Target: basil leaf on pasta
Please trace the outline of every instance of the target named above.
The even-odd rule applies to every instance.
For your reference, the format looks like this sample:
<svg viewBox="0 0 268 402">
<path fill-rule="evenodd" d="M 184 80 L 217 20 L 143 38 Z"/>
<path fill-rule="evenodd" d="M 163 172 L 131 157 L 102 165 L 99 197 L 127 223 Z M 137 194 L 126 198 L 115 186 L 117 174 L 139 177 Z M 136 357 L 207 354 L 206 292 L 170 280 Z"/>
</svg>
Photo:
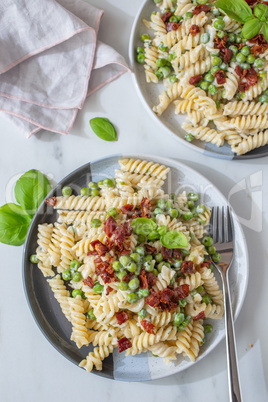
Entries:
<svg viewBox="0 0 268 402">
<path fill-rule="evenodd" d="M 170 249 L 183 248 L 187 248 L 188 246 L 188 242 L 186 236 L 182 233 L 175 230 L 171 231 L 169 231 L 165 234 L 160 237 L 161 244 L 165 247 Z"/>
<path fill-rule="evenodd" d="M 100 138 L 106 141 L 117 141 L 117 133 L 112 123 L 106 118 L 102 118 L 98 117 L 90 120 L 90 125 L 94 133 Z"/>
<path fill-rule="evenodd" d="M 248 4 L 243 0 L 218 0 L 215 4 L 215 6 L 221 10 L 230 17 L 237 21 L 243 23 L 245 22 L 252 17 L 252 11 Z"/>
<path fill-rule="evenodd" d="M 265 22 L 263 26 L 263 34 L 267 42 L 268 40 L 268 22 Z"/>
<path fill-rule="evenodd" d="M 258 18 L 253 17 L 253 18 L 247 21 L 244 25 L 242 30 L 242 34 L 246 39 L 250 39 L 256 36 L 259 32 L 262 26 L 262 22 L 257 19 Z"/>
<path fill-rule="evenodd" d="M 153 231 L 157 229 L 157 224 L 152 220 L 148 218 L 137 218 L 132 220 L 131 224 L 132 230 L 133 228 L 134 233 L 147 236 L 148 235 Z"/>
</svg>

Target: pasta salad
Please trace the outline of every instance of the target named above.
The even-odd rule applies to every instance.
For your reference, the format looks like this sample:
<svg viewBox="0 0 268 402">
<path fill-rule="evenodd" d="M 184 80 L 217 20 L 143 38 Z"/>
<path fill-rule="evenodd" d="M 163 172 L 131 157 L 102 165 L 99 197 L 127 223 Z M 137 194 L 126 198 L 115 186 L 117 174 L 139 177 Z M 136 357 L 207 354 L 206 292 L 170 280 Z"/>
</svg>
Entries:
<svg viewBox="0 0 268 402">
<path fill-rule="evenodd" d="M 159 95 L 159 102 L 152 109 L 160 117 L 172 104 L 176 115 L 186 114 L 188 121 L 181 125 L 186 132 L 185 139 L 190 142 L 196 139 L 214 144 L 219 147 L 227 143 L 235 154 L 242 155 L 254 149 L 268 144 L 268 43 L 261 31 L 249 40 L 242 35 L 243 24 L 231 18 L 214 5 L 219 2 L 212 0 L 154 0 L 157 7 L 148 20 L 142 20 L 148 31 L 141 36 L 142 45 L 137 47 L 137 62 L 144 64 L 146 81 L 152 85 L 162 82 L 166 88 Z M 251 11 L 258 1 L 233 0 L 244 3 Z"/>
<path fill-rule="evenodd" d="M 79 347 L 92 345 L 87 356 L 79 365 L 89 372 L 93 369 L 102 370 L 102 362 L 117 346 L 120 353 L 126 350 L 126 355 L 134 355 L 149 351 L 155 356 L 164 358 L 167 364 L 181 355 L 193 361 L 197 358 L 200 348 L 213 328 L 211 324 L 203 322 L 206 318 L 221 319 L 223 314 L 223 295 L 214 275 L 212 261 L 219 262 L 221 256 L 216 253 L 212 238 L 205 234 L 205 228 L 210 219 L 210 208 L 199 203 L 199 194 L 192 192 L 166 194 L 162 188 L 169 171 L 168 167 L 150 161 L 129 159 L 119 161 L 121 169 L 115 171 L 115 179 L 107 178 L 96 183 L 91 181 L 88 186 L 81 189 L 81 195 L 73 195 L 70 186 L 62 188 L 63 195 L 46 199 L 46 203 L 57 211 L 58 217 L 54 224 L 39 224 L 36 254 L 31 256 L 31 260 L 41 270 L 72 329 L 71 340 Z"/>
</svg>

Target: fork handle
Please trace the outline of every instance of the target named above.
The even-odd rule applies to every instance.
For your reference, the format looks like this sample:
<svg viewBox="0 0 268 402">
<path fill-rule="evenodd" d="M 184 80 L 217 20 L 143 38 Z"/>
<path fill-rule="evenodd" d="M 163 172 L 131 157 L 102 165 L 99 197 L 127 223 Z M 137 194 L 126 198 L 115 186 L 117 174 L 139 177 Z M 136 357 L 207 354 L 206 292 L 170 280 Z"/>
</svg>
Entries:
<svg viewBox="0 0 268 402">
<path fill-rule="evenodd" d="M 226 271 L 221 271 L 221 274 L 223 282 L 224 304 L 225 306 L 225 318 L 226 340 L 227 362 L 228 377 L 229 389 L 229 398 L 230 402 L 242 402 L 242 397 L 241 397 L 239 377 L 238 370 L 236 348 L 234 327 L 232 309 L 230 298 L 229 286 L 226 274 Z"/>
</svg>

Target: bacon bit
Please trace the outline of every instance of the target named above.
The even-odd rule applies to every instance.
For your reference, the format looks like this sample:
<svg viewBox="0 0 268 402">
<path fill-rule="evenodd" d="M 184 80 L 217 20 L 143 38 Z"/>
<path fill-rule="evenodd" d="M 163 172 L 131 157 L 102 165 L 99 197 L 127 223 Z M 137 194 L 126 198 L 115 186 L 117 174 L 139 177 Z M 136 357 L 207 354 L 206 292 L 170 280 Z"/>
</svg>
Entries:
<svg viewBox="0 0 268 402">
<path fill-rule="evenodd" d="M 152 254 L 156 253 L 157 249 L 154 247 L 148 244 L 144 244 L 144 246 L 146 254 Z"/>
<path fill-rule="evenodd" d="M 257 0 L 245 0 L 248 5 L 252 7 L 254 4 L 255 6 L 255 2 L 256 4 Z M 263 3 L 265 3 L 264 1 Z"/>
<path fill-rule="evenodd" d="M 163 245 L 161 250 L 163 258 L 166 259 L 171 260 L 169 261 L 174 262 L 172 258 L 173 250 L 171 249 L 165 248 L 167 247 L 165 247 Z"/>
<path fill-rule="evenodd" d="M 225 35 L 223 39 L 221 39 L 217 36 L 215 36 L 214 43 L 215 44 L 214 47 L 216 44 L 216 48 L 221 49 L 221 50 L 226 48 L 226 46 L 228 39 L 228 35 Z"/>
<path fill-rule="evenodd" d="M 181 259 L 183 255 L 183 252 L 179 249 L 173 249 L 173 257 L 176 259 Z"/>
<path fill-rule="evenodd" d="M 194 273 L 194 265 L 192 261 L 183 261 L 181 268 L 181 273 Z"/>
<path fill-rule="evenodd" d="M 194 26 L 193 24 L 190 28 L 190 33 L 192 36 L 196 36 L 197 34 L 201 32 L 201 30 L 199 26 L 194 24 Z"/>
<path fill-rule="evenodd" d="M 198 75 L 191 77 L 189 81 L 190 86 L 191 85 L 195 85 L 203 79 L 203 75 Z"/>
<path fill-rule="evenodd" d="M 154 329 L 154 325 L 150 322 L 148 320 L 142 319 L 140 322 L 143 327 L 147 333 L 152 334 L 156 335 L 155 334 Z"/>
<path fill-rule="evenodd" d="M 123 231 L 125 236 L 130 236 L 132 234 L 133 230 L 131 226 L 131 221 L 126 221 L 128 222 L 124 222 L 122 225 Z"/>
<path fill-rule="evenodd" d="M 119 353 L 120 353 L 132 347 L 132 343 L 125 337 L 120 339 L 119 338 L 118 343 Z"/>
<path fill-rule="evenodd" d="M 56 196 L 55 196 L 45 199 L 45 203 L 50 206 L 54 207 L 56 205 L 57 201 L 57 200 Z"/>
<path fill-rule="evenodd" d="M 212 260 L 207 260 L 209 261 L 205 261 L 201 264 L 201 268 L 205 267 L 208 268 L 209 268 L 209 267 L 212 262 Z"/>
<path fill-rule="evenodd" d="M 152 307 L 156 308 L 159 304 L 160 302 L 160 298 L 158 293 L 153 291 L 152 290 L 151 288 L 151 293 L 145 300 L 146 303 Z"/>
<path fill-rule="evenodd" d="M 266 47 L 262 45 L 254 44 L 250 49 L 251 52 L 254 57 L 258 54 L 260 54 L 264 53 L 264 52 L 266 49 Z"/>
<path fill-rule="evenodd" d="M 207 5 L 197 5 L 192 11 L 193 15 L 197 15 L 201 13 L 202 11 L 206 12 L 210 11 L 210 7 Z"/>
<path fill-rule="evenodd" d="M 251 68 L 247 70 L 246 78 L 245 76 L 247 82 L 249 86 L 252 86 L 256 84 L 258 80 L 258 75 L 257 71 L 253 68 Z"/>
<path fill-rule="evenodd" d="M 95 264 L 98 264 L 103 262 L 103 261 L 98 255 L 98 257 L 94 259 Z"/>
<path fill-rule="evenodd" d="M 129 283 L 132 278 L 134 275 L 134 273 L 129 273 L 125 275 L 122 279 L 122 281 L 127 282 L 125 283 Z"/>
<path fill-rule="evenodd" d="M 151 203 L 148 198 L 145 197 L 141 202 L 140 206 L 141 206 L 142 217 L 150 218 L 151 216 L 150 212 L 151 204 Z"/>
<path fill-rule="evenodd" d="M 142 270 L 140 276 L 139 275 L 140 283 L 140 287 L 143 289 L 148 289 L 148 282 L 146 274 L 146 271 L 144 270 Z"/>
<path fill-rule="evenodd" d="M 96 269 L 96 274 L 101 276 L 102 280 L 103 278 L 104 283 L 110 283 L 114 281 L 115 281 L 115 274 L 113 269 L 111 265 L 106 261 L 102 261 L 101 263 L 97 264 Z"/>
<path fill-rule="evenodd" d="M 225 48 L 224 51 L 225 52 L 224 55 L 223 59 L 225 64 L 228 64 L 232 58 L 233 56 L 233 51 L 231 49 L 227 48 Z"/>
<path fill-rule="evenodd" d="M 141 216 L 142 212 L 140 209 L 135 209 L 132 215 L 132 219 L 133 219 L 137 218 Z"/>
<path fill-rule="evenodd" d="M 124 245 L 123 245 L 125 238 L 124 231 L 123 227 L 119 227 L 119 225 L 114 232 L 114 243 L 116 247 L 119 252 L 123 252 L 124 248 Z"/>
<path fill-rule="evenodd" d="M 95 249 L 94 251 L 91 251 L 87 253 L 87 256 L 94 255 L 98 255 L 98 253 Z"/>
<path fill-rule="evenodd" d="M 192 319 L 195 321 L 199 321 L 197 320 L 205 319 L 205 314 L 203 310 L 202 312 L 201 312 L 196 316 Z"/>
<path fill-rule="evenodd" d="M 217 84 L 221 85 L 225 83 L 226 81 L 226 79 L 225 74 L 223 70 L 220 70 L 216 71 L 213 75 L 215 78 L 216 76 Z"/>
<path fill-rule="evenodd" d="M 133 210 L 134 206 L 131 204 L 127 204 L 121 207 L 121 210 L 123 214 L 127 214 Z"/>
<path fill-rule="evenodd" d="M 259 34 L 257 35 L 251 39 L 250 38 L 249 43 L 254 43 L 252 44 L 257 43 L 259 45 L 263 45 L 267 47 L 268 45 L 268 43 L 265 38 L 263 34 Z"/>
<path fill-rule="evenodd" d="M 248 83 L 246 82 L 240 82 L 238 86 L 238 90 L 241 92 L 243 92 L 247 91 L 250 87 Z"/>
<path fill-rule="evenodd" d="M 89 276 L 85 279 L 83 279 L 83 283 L 91 288 L 93 288 L 94 284 L 94 283 L 93 279 Z"/>
<path fill-rule="evenodd" d="M 239 44 L 238 47 L 239 50 L 246 46 L 246 43 L 243 42 Z"/>
<path fill-rule="evenodd" d="M 147 278 L 149 287 L 150 287 L 154 286 L 157 280 L 157 277 L 151 272 L 150 271 L 147 275 Z"/>
<path fill-rule="evenodd" d="M 113 291 L 113 287 L 112 289 L 109 285 L 106 290 L 106 295 L 110 295 L 108 294 L 111 293 Z"/>
<path fill-rule="evenodd" d="M 167 22 L 172 15 L 172 13 L 173 12 L 169 11 L 165 13 L 164 13 L 161 18 L 164 23 Z"/>
<path fill-rule="evenodd" d="M 126 249 L 122 251 L 121 250 L 120 255 L 129 255 L 131 252 L 131 250 Z"/>
<path fill-rule="evenodd" d="M 112 235 L 115 231 L 118 225 L 117 224 L 112 216 L 108 216 L 110 217 L 104 222 L 104 230 L 105 234 L 109 237 L 113 236 Z"/>
<path fill-rule="evenodd" d="M 176 31 L 178 29 L 182 22 L 178 23 L 174 22 L 167 22 L 166 25 L 167 32 L 169 32 L 173 30 L 174 31 Z"/>
<path fill-rule="evenodd" d="M 184 298 L 189 296 L 190 288 L 188 284 L 184 284 L 179 286 L 174 289 L 175 296 L 180 300 L 184 299 Z"/>
<path fill-rule="evenodd" d="M 100 242 L 95 245 L 95 250 L 98 252 L 99 256 L 103 256 L 109 251 L 107 246 L 103 244 L 99 241 Z"/>
<path fill-rule="evenodd" d="M 129 317 L 126 311 L 120 311 L 122 312 L 117 312 L 116 314 L 116 318 L 118 322 L 119 325 L 121 325 L 127 321 L 128 321 Z"/>
<path fill-rule="evenodd" d="M 246 76 L 247 72 L 247 70 L 246 69 L 242 69 L 242 67 L 238 65 L 235 67 L 235 71 L 238 76 L 242 78 L 244 78 Z"/>
</svg>

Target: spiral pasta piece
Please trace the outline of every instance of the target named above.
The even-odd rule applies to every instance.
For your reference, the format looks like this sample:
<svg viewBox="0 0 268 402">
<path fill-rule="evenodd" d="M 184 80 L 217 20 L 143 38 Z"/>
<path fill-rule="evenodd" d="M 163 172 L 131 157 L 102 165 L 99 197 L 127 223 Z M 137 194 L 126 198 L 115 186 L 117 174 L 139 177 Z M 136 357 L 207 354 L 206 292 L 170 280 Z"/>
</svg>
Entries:
<svg viewBox="0 0 268 402">
<path fill-rule="evenodd" d="M 246 139 L 242 140 L 238 145 L 232 146 L 232 151 L 238 155 L 242 155 L 252 150 L 268 144 L 268 130 L 266 130 L 254 135 L 255 136 L 250 136 Z"/>
<path fill-rule="evenodd" d="M 177 354 L 175 346 L 170 346 L 167 344 L 163 342 L 160 342 L 153 345 L 148 348 L 152 353 L 155 356 L 163 358 L 167 365 L 171 361 L 176 360 L 176 354 Z"/>
<path fill-rule="evenodd" d="M 224 105 L 224 109 L 223 114 L 227 116 L 236 117 L 240 115 L 263 115 L 267 113 L 268 111 L 268 104 L 266 103 L 256 102 L 250 101 L 252 102 L 246 101 L 247 102 L 241 101 L 236 101 L 232 102 L 227 103 L 229 104 Z"/>
<path fill-rule="evenodd" d="M 267 71 L 264 79 L 259 78 L 257 83 L 253 86 L 249 86 L 251 87 L 246 91 L 245 92 L 243 99 L 243 101 L 250 101 L 259 96 L 264 91 L 268 88 L 268 82 Z"/>
<path fill-rule="evenodd" d="M 63 280 L 61 279 L 60 275 L 56 275 L 54 278 L 50 279 L 47 280 L 56 300 L 59 302 L 61 309 L 63 313 L 69 321 L 71 321 L 70 312 L 70 306 L 69 302 L 70 298 L 70 294 L 68 290 L 67 290 Z"/>
<path fill-rule="evenodd" d="M 222 291 L 219 287 L 219 286 L 213 273 L 209 268 L 204 267 L 200 270 L 202 281 L 203 279 L 203 285 L 206 291 L 209 295 L 214 303 L 216 304 L 223 305 L 223 295 Z"/>
<path fill-rule="evenodd" d="M 191 291 L 195 289 L 203 284 L 203 281 L 199 272 L 194 272 L 196 273 L 188 274 L 183 278 L 180 278 L 179 284 L 181 285 L 184 284 L 188 284 L 189 286 L 189 290 Z"/>
<path fill-rule="evenodd" d="M 57 201 L 55 207 L 53 207 L 57 209 L 72 210 L 84 210 L 91 211 L 89 210 L 96 211 L 102 211 L 106 210 L 106 202 L 104 198 L 96 196 L 97 197 L 83 196 L 78 196 L 73 195 L 69 196 L 63 196 L 57 197 Z"/>
<path fill-rule="evenodd" d="M 175 274 L 175 271 L 171 269 L 164 265 L 162 268 L 162 269 L 157 278 L 156 284 L 152 288 L 156 291 L 161 291 L 165 289 L 170 283 Z"/>
<path fill-rule="evenodd" d="M 263 115 L 255 116 L 248 115 L 250 116 L 240 116 L 233 118 L 228 122 L 228 126 L 231 128 L 236 128 L 240 130 L 251 129 L 257 128 L 259 129 L 268 128 L 268 115 Z"/>
<path fill-rule="evenodd" d="M 200 127 L 194 127 L 190 124 L 186 123 L 184 123 L 182 127 L 184 128 L 184 130 L 192 134 L 196 139 L 200 139 L 201 141 L 210 142 L 213 144 L 217 145 L 219 147 L 223 145 L 224 141 L 224 135 L 219 133 L 215 130 L 208 127 L 198 126 Z"/>
<path fill-rule="evenodd" d="M 202 343 L 204 336 L 204 330 L 203 323 L 202 319 L 197 321 L 193 321 L 192 326 L 192 330 L 189 349 L 187 354 L 191 361 L 195 361 L 197 357 L 199 352 L 200 346 Z"/>
<path fill-rule="evenodd" d="M 166 34 L 167 32 L 166 26 L 161 17 L 161 16 L 160 12 L 155 12 L 157 13 L 151 15 L 151 21 L 148 21 L 144 19 L 143 22 L 146 27 L 155 31 L 155 36 L 159 36 L 160 37 Z"/>
<path fill-rule="evenodd" d="M 236 92 L 238 88 L 238 82 L 239 78 L 234 69 L 230 67 L 229 67 L 226 74 L 226 81 L 224 85 L 224 88 L 225 92 L 223 96 L 223 98 L 229 100 L 233 99 Z"/>
<path fill-rule="evenodd" d="M 100 371 L 101 369 L 102 371 L 102 361 L 112 352 L 114 348 L 112 345 L 96 347 L 92 351 L 94 352 L 90 352 L 86 358 L 80 362 L 79 366 L 83 368 L 88 372 L 91 372 L 95 366 L 96 370 Z"/>
<path fill-rule="evenodd" d="M 159 116 L 163 115 L 162 114 L 167 108 L 171 102 L 181 96 L 182 92 L 184 88 L 183 82 L 175 82 L 171 87 L 164 91 L 159 95 L 159 104 L 153 107 L 153 111 Z"/>
<path fill-rule="evenodd" d="M 209 71 L 212 67 L 212 59 L 210 55 L 208 55 L 208 56 L 201 60 L 199 60 L 187 68 L 181 73 L 177 76 L 179 77 L 181 76 L 187 79 L 188 80 L 192 77 L 197 75 L 201 75 Z"/>
<path fill-rule="evenodd" d="M 170 169 L 163 165 L 161 165 L 157 163 L 139 160 L 129 159 L 124 159 L 120 161 L 120 163 L 121 169 L 125 171 L 139 173 L 149 175 L 155 177 L 160 178 L 163 180 L 165 180 Z"/>
<path fill-rule="evenodd" d="M 72 331 L 71 340 L 73 340 L 76 344 L 78 348 L 80 348 L 84 345 L 88 345 L 89 343 L 88 331 L 86 327 L 86 321 L 84 313 L 84 304 L 81 298 L 81 296 L 77 296 L 74 298 L 69 298 L 70 310 L 70 315 L 72 326 Z"/>
</svg>

